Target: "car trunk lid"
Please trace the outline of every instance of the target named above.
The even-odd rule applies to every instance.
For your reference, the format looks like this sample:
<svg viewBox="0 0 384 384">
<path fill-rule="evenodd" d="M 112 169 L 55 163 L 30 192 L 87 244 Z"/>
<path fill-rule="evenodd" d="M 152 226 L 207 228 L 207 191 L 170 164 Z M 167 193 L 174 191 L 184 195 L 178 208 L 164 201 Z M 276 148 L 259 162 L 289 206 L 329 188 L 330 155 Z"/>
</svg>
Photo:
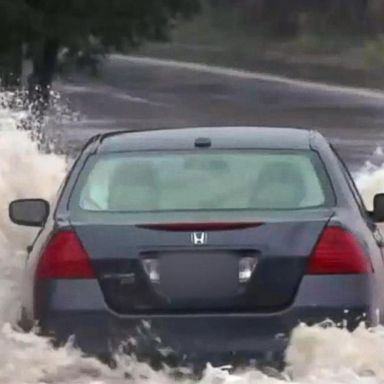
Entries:
<svg viewBox="0 0 384 384">
<path fill-rule="evenodd" d="M 299 213 L 278 217 L 266 217 L 253 223 L 198 223 L 142 224 L 138 225 L 117 223 L 101 224 L 73 223 L 74 228 L 91 261 L 102 288 L 107 304 L 115 311 L 122 313 L 166 313 L 248 311 L 274 311 L 282 309 L 292 302 L 306 268 L 310 255 L 331 215 L 330 210 L 315 213 Z"/>
</svg>

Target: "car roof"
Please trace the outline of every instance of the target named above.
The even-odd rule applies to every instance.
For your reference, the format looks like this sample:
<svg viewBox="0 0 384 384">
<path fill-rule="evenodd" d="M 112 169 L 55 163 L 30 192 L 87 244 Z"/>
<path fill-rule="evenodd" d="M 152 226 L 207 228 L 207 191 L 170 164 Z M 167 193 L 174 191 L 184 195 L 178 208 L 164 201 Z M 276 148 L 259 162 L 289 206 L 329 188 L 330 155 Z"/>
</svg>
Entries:
<svg viewBox="0 0 384 384">
<path fill-rule="evenodd" d="M 98 142 L 97 151 L 102 153 L 147 150 L 189 150 L 198 147 L 207 147 L 221 149 L 310 149 L 310 143 L 311 131 L 306 129 L 288 128 L 262 127 L 205 127 L 164 129 L 133 131 L 123 131 L 108 133 L 100 136 Z"/>
</svg>

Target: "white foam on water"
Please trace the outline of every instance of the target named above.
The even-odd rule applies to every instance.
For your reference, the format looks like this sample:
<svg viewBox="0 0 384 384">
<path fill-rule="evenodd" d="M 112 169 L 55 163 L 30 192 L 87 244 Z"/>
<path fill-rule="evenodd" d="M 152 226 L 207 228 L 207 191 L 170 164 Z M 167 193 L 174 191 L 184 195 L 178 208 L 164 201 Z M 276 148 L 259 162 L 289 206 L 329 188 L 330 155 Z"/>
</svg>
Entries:
<svg viewBox="0 0 384 384">
<path fill-rule="evenodd" d="M 54 155 L 42 154 L 38 152 L 37 145 L 30 140 L 28 132 L 16 130 L 17 115 L 3 109 L 0 113 L 0 380 L 0 384 L 45 383 L 103 383 L 96 377 L 105 376 L 109 381 L 116 378 L 121 378 L 121 374 L 112 371 L 94 359 L 81 358 L 81 354 L 70 347 L 54 350 L 46 339 L 37 336 L 33 334 L 25 334 L 14 331 L 10 324 L 14 323 L 19 313 L 20 281 L 26 257 L 26 247 L 36 234 L 36 230 L 31 230 L 19 227 L 10 223 L 8 216 L 8 205 L 13 199 L 31 197 L 41 197 L 49 200 L 54 196 L 65 174 L 66 164 L 64 158 Z"/>
<path fill-rule="evenodd" d="M 16 198 L 31 197 L 41 197 L 49 199 L 55 194 L 66 171 L 66 163 L 63 157 L 39 153 L 35 144 L 29 140 L 28 132 L 16 130 L 15 126 L 17 119 L 11 112 L 3 109 L 0 113 L 0 384 L 35 384 L 39 383 L 64 384 L 98 384 L 135 382 L 140 383 L 172 384 L 177 382 L 165 372 L 155 372 L 145 365 L 134 362 L 128 358 L 121 360 L 116 369 L 112 370 L 94 359 L 86 358 L 69 345 L 65 348 L 53 349 L 47 340 L 32 333 L 26 334 L 14 330 L 12 326 L 18 314 L 20 281 L 26 255 L 25 249 L 37 231 L 17 227 L 9 222 L 7 208 L 10 201 Z M 254 369 L 250 369 L 230 375 L 225 369 L 220 369 L 209 366 L 199 384 L 281 384 L 288 381 L 294 383 L 329 384 L 343 383 L 348 384 L 375 384 L 384 382 L 384 330 L 380 328 L 371 331 L 361 328 L 352 333 L 336 328 L 323 329 L 319 326 L 313 327 L 301 326 L 294 330 L 286 359 L 288 366 L 287 371 L 279 375 L 266 375 Z M 384 167 L 368 166 L 358 175 L 358 182 L 367 201 L 378 190 L 384 190 Z M 130 379 L 123 378 L 126 371 L 130 372 Z M 184 380 L 185 384 L 195 384 L 190 380 Z"/>
<path fill-rule="evenodd" d="M 362 195 L 364 201 L 368 209 L 372 209 L 374 195 L 378 193 L 384 193 L 384 164 L 380 165 L 376 165 L 368 161 L 362 169 L 357 173 L 355 178 L 358 187 Z M 374 154 L 381 154 L 382 150 L 381 148 L 378 148 Z"/>
</svg>

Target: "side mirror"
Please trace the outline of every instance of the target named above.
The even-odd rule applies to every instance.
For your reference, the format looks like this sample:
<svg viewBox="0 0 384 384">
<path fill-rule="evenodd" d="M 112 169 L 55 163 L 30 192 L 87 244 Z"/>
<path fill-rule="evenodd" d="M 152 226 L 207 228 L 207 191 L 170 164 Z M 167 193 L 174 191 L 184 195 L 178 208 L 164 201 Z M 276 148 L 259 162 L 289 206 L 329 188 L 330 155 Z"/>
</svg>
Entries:
<svg viewBox="0 0 384 384">
<path fill-rule="evenodd" d="M 9 206 L 9 216 L 12 222 L 19 225 L 35 227 L 42 227 L 45 223 L 49 215 L 50 210 L 49 203 L 42 199 L 20 199 L 12 202 Z"/>
<path fill-rule="evenodd" d="M 374 197 L 373 208 L 372 217 L 374 221 L 379 223 L 384 222 L 384 193 L 380 193 L 382 194 L 376 194 Z"/>
</svg>

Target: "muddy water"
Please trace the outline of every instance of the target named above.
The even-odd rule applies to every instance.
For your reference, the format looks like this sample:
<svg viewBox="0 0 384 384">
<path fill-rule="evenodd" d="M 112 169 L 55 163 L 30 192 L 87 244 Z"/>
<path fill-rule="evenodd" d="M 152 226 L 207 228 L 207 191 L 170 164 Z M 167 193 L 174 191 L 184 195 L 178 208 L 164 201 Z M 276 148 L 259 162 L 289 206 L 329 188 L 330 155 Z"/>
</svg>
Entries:
<svg viewBox="0 0 384 384">
<path fill-rule="evenodd" d="M 166 372 L 156 373 L 144 365 L 136 363 L 128 358 L 122 360 L 116 370 L 111 370 L 95 360 L 83 357 L 80 352 L 69 346 L 56 350 L 51 347 L 48 341 L 33 334 L 24 334 L 14 330 L 13 325 L 18 314 L 21 272 L 24 264 L 26 247 L 36 232 L 9 224 L 7 207 L 10 200 L 20 197 L 43 197 L 49 199 L 55 194 L 66 170 L 66 163 L 63 157 L 39 153 L 35 144 L 31 142 L 27 133 L 15 129 L 16 116 L 5 110 L 0 110 L 0 301 L 0 384 L 68 383 L 91 384 L 137 382 L 168 384 L 175 382 Z M 290 347 L 287 352 L 288 370 L 278 377 L 266 375 L 252 369 L 236 374 L 229 374 L 223 369 L 208 367 L 205 375 L 201 382 L 205 384 L 236 383 L 240 384 L 253 383 L 278 384 L 283 381 L 320 384 L 331 383 L 380 383 L 384 381 L 384 330 L 380 328 L 373 331 L 368 331 L 362 328 L 352 333 L 335 328 L 323 329 L 319 327 L 310 328 L 303 326 L 297 328 L 293 334 Z M 368 201 L 377 190 L 384 190 L 384 167 L 376 166 L 365 167 L 358 175 L 359 185 Z M 131 379 L 124 378 L 128 371 Z"/>
</svg>

